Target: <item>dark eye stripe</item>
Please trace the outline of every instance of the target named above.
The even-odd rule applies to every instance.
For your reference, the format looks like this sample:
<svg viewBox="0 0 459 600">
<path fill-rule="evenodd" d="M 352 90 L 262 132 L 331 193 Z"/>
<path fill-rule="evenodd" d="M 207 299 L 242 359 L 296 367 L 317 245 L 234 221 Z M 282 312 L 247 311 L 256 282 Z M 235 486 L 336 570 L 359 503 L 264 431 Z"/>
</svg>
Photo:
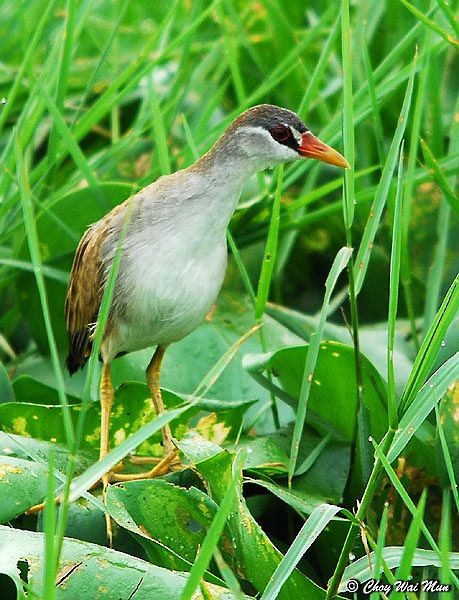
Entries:
<svg viewBox="0 0 459 600">
<path fill-rule="evenodd" d="M 269 131 L 272 137 L 278 142 L 282 144 L 295 150 L 298 150 L 299 145 L 289 126 L 280 124 L 275 126 L 271 129 Z"/>
<path fill-rule="evenodd" d="M 290 128 L 286 126 L 282 125 L 277 125 L 270 132 L 273 138 L 277 141 L 283 143 L 287 142 L 292 135 Z"/>
</svg>

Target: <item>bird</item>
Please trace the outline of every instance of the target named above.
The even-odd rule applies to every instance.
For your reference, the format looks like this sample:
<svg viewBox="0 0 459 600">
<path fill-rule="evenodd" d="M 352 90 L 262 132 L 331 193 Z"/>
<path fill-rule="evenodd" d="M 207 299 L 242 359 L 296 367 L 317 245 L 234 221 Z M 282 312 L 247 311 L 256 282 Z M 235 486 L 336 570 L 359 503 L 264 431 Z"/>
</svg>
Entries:
<svg viewBox="0 0 459 600">
<path fill-rule="evenodd" d="M 348 169 L 349 164 L 341 154 L 315 137 L 295 112 L 271 104 L 262 104 L 250 108 L 238 116 L 209 150 L 191 166 L 159 178 L 113 209 L 86 230 L 78 245 L 71 270 L 65 305 L 65 314 L 69 348 L 66 362 L 70 375 L 83 367 L 90 356 L 102 298 L 115 257 L 120 252 L 118 269 L 111 303 L 100 348 L 102 367 L 99 389 L 101 408 L 100 460 L 109 452 L 110 415 L 114 401 L 114 391 L 109 366 L 117 356 L 149 347 L 155 348 L 146 372 L 146 380 L 157 415 L 165 411 L 160 386 L 160 371 L 166 348 L 191 333 L 203 320 L 215 302 L 223 282 L 227 261 L 226 231 L 246 181 L 259 171 L 299 159 L 311 158 Z M 163 453 L 167 464 L 176 451 L 169 426 L 162 428 Z M 108 484 L 109 477 L 107 473 L 103 477 L 104 490 Z"/>
</svg>

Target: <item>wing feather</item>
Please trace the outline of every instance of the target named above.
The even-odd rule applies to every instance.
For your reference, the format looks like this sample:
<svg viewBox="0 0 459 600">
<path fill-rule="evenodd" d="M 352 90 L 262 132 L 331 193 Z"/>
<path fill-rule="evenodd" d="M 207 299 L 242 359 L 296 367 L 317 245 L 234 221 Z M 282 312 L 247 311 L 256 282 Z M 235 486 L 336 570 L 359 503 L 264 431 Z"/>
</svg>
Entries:
<svg viewBox="0 0 459 600">
<path fill-rule="evenodd" d="M 101 247 L 109 230 L 105 218 L 91 226 L 84 234 L 77 248 L 70 276 L 65 305 L 65 314 L 69 345 L 68 354 L 66 364 L 71 374 L 83 367 L 91 351 L 92 343 L 92 331 L 97 319 L 104 288 L 104 279 L 103 266 L 101 260 Z"/>
</svg>

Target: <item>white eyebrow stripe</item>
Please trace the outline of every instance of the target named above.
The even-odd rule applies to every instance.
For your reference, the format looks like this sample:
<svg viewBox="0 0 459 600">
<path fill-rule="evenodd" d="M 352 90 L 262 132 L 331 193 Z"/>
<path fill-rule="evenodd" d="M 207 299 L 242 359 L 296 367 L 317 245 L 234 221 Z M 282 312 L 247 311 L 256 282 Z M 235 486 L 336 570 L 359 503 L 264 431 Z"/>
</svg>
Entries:
<svg viewBox="0 0 459 600">
<path fill-rule="evenodd" d="M 296 131 L 298 130 L 292 126 L 285 124 L 284 125 L 289 128 L 293 136 L 299 145 L 301 145 L 302 140 L 302 136 L 300 132 Z"/>
</svg>

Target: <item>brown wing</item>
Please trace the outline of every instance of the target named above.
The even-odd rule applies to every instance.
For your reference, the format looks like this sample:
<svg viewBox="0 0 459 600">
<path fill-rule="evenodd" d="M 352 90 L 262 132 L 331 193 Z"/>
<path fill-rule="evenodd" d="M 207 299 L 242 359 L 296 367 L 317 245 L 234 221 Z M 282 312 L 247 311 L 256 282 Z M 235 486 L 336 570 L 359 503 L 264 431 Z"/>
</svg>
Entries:
<svg viewBox="0 0 459 600">
<path fill-rule="evenodd" d="M 107 234 L 108 230 L 106 223 L 102 220 L 90 227 L 83 236 L 77 248 L 70 276 L 65 305 L 66 325 L 68 333 L 69 349 L 66 364 L 71 374 L 84 366 L 91 351 L 92 342 L 91 338 L 92 328 L 96 323 L 103 292 L 103 276 L 101 260 L 101 246 Z"/>
</svg>

